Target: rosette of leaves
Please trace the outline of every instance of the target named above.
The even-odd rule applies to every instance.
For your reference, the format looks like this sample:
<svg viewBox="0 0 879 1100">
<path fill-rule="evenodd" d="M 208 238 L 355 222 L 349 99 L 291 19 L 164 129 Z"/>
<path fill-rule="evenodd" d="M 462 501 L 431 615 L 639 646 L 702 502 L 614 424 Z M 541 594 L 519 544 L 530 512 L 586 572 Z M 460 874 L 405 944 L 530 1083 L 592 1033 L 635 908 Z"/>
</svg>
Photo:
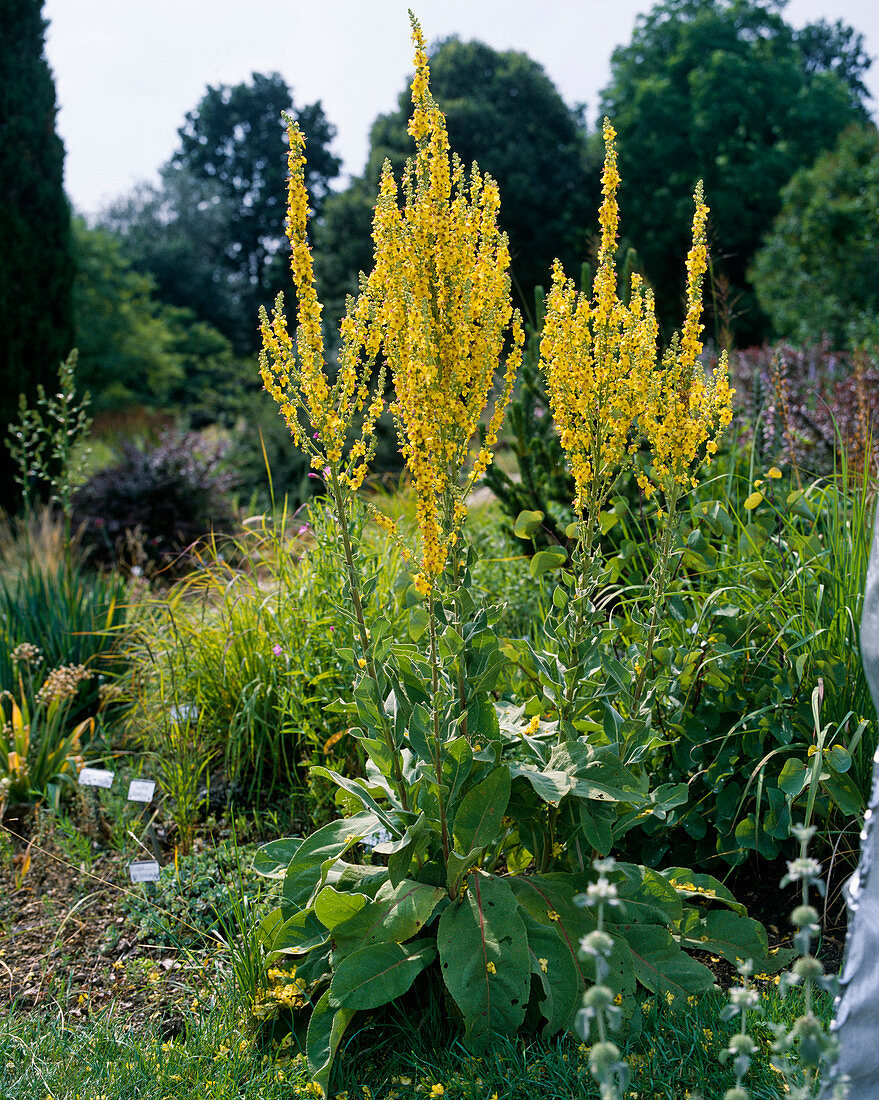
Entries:
<svg viewBox="0 0 879 1100">
<path fill-rule="evenodd" d="M 595 928 L 595 914 L 575 904 L 594 877 L 590 858 L 605 853 L 639 816 L 664 813 L 680 799 L 681 791 L 649 791 L 643 774 L 621 762 L 616 748 L 562 735 L 556 723 L 535 731 L 520 707 L 498 704 L 492 695 L 507 660 L 492 625 L 498 611 L 476 606 L 467 571 L 453 601 L 433 600 L 439 628 L 440 692 L 431 694 L 431 665 L 421 643 L 427 613 L 414 588 L 409 588 L 410 640 L 396 642 L 379 622 L 374 627 L 376 664 L 381 670 L 384 707 L 379 711 L 373 682 L 364 674 L 337 710 L 348 713 L 367 756 L 366 777 L 352 779 L 320 766 L 312 771 L 337 784 L 352 814 L 305 837 L 273 841 L 257 851 L 253 867 L 263 875 L 282 880 L 280 904 L 262 921 L 261 934 L 270 961 L 288 955 L 305 998 L 301 1018 L 310 1070 L 326 1093 L 338 1044 L 356 1014 L 373 1010 L 406 995 L 418 978 L 444 988 L 460 1019 L 466 1045 L 478 1052 L 494 1037 L 531 1029 L 549 1035 L 572 1027 L 588 980 L 578 956 L 580 939 Z M 710 988 L 715 978 L 687 949 L 709 950 L 732 960 L 748 956 L 772 969 L 765 933 L 717 880 L 679 868 L 659 872 L 632 864 L 618 864 L 615 876 L 623 906 L 608 930 L 615 938 L 612 969 L 628 1015 L 636 1014 L 636 986 L 680 998 Z M 405 810 L 397 793 L 394 756 L 402 767 L 409 806 Z M 363 842 L 378 833 L 384 838 L 365 860 Z M 459 673 L 467 686 L 462 707 Z"/>
</svg>

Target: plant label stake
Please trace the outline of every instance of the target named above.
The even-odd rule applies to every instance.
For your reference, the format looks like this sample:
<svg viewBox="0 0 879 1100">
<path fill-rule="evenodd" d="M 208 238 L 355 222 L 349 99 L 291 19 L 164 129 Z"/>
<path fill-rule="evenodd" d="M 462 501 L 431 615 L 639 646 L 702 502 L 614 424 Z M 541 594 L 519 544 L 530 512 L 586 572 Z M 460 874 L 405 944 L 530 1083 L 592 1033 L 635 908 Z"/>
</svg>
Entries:
<svg viewBox="0 0 879 1100">
<path fill-rule="evenodd" d="M 861 854 L 858 868 L 846 887 L 849 915 L 844 966 L 841 977 L 841 994 L 837 1002 L 833 1029 L 838 1035 L 840 1046 L 836 1074 L 849 1077 L 847 1100 L 872 1100 L 879 1095 L 879 1060 L 876 1055 L 876 1038 L 879 1033 L 879 868 L 879 832 L 875 823 L 879 810 L 879 753 L 878 749 L 874 759 L 873 784 L 861 837 Z M 874 535 L 867 577 L 861 627 L 861 653 L 867 680 L 876 708 L 879 713 L 879 511 L 877 507 Z M 823 1095 L 831 1096 L 832 1079 Z"/>
<path fill-rule="evenodd" d="M 147 780 L 131 780 L 128 789 L 127 800 L 148 803 L 152 800 L 155 789 L 155 782 Z"/>
<path fill-rule="evenodd" d="M 79 785 L 105 788 L 110 789 L 112 785 L 115 773 L 109 770 L 85 767 L 79 772 L 78 781 Z"/>
<path fill-rule="evenodd" d="M 142 882 L 158 882 L 160 875 L 160 868 L 158 862 L 154 861 L 134 861 L 129 866 L 129 870 L 130 880 L 135 883 Z"/>
</svg>

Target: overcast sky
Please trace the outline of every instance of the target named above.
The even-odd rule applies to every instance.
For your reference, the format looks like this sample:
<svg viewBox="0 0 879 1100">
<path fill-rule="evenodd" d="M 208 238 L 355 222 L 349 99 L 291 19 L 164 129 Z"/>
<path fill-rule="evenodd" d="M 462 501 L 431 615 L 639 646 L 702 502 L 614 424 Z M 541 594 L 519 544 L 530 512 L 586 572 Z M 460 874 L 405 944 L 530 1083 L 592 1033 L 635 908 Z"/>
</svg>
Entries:
<svg viewBox="0 0 879 1100">
<path fill-rule="evenodd" d="M 369 127 L 377 114 L 393 109 L 412 67 L 407 8 L 413 6 L 429 42 L 452 34 L 481 40 L 500 50 L 517 49 L 541 63 L 568 104 L 585 103 L 590 124 L 595 124 L 599 92 L 609 80 L 611 50 L 630 39 L 636 16 L 652 7 L 650 0 L 46 0 L 44 13 L 49 22 L 47 54 L 55 76 L 59 105 L 58 129 L 66 145 L 65 185 L 77 211 L 93 214 L 142 179 L 152 179 L 177 146 L 176 130 L 210 84 L 246 81 L 252 72 L 279 71 L 291 86 L 298 107 L 319 99 L 337 133 L 334 148 L 348 174 L 361 171 L 366 157 Z M 875 0 L 790 0 L 785 17 L 795 28 L 820 18 L 843 19 L 864 34 L 869 54 L 879 56 L 879 2 Z M 875 118 L 879 104 L 879 60 L 867 74 Z"/>
</svg>

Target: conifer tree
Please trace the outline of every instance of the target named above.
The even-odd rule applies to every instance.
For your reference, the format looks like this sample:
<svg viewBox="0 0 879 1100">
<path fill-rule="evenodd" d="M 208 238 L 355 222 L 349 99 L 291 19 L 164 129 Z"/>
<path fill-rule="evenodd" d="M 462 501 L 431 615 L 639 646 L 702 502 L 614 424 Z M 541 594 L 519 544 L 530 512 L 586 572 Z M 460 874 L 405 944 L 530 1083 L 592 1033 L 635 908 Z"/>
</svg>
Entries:
<svg viewBox="0 0 879 1100">
<path fill-rule="evenodd" d="M 43 0 L 2 0 L 0 7 L 0 241 L 3 250 L 0 265 L 0 434 L 5 440 L 8 424 L 17 419 L 19 393 L 23 393 L 32 405 L 39 384 L 50 387 L 73 342 L 73 266 L 70 243 L 70 208 L 63 189 L 64 145 L 54 129 L 57 110 L 54 82 L 44 51 L 46 23 L 42 15 Z M 0 505 L 10 509 L 15 503 L 11 456 L 6 446 L 0 446 Z"/>
</svg>

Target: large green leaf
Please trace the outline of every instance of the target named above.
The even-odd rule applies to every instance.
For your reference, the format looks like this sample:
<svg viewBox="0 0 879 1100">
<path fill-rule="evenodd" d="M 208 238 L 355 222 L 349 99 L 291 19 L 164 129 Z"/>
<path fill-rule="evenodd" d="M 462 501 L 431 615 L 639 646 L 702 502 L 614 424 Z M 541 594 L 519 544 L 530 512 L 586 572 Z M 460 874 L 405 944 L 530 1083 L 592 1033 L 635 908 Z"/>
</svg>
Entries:
<svg viewBox="0 0 879 1100">
<path fill-rule="evenodd" d="M 328 936 L 326 928 L 316 917 L 313 909 L 305 909 L 297 912 L 273 928 L 265 940 L 268 950 L 290 954 L 303 954 L 327 940 Z"/>
<path fill-rule="evenodd" d="M 474 786 L 461 801 L 454 819 L 453 833 L 456 850 L 461 854 L 485 847 L 498 838 L 501 822 L 509 802 L 511 787 L 510 771 L 505 765 L 492 771 L 482 782 Z"/>
<path fill-rule="evenodd" d="M 516 901 L 506 881 L 476 870 L 470 877 L 464 898 L 446 907 L 440 917 L 437 941 L 445 984 L 464 1017 L 466 1043 L 472 1050 L 484 1049 L 492 1035 L 514 1035 L 523 1021 L 530 990 L 530 961 L 526 931 Z"/>
<path fill-rule="evenodd" d="M 714 983 L 714 976 L 710 969 L 689 956 L 681 949 L 667 928 L 656 924 L 623 923 L 619 924 L 608 923 L 605 928 L 614 936 L 626 942 L 631 952 L 635 975 L 640 983 L 653 993 L 660 995 L 671 994 L 675 999 L 703 992 L 711 988 Z"/>
<path fill-rule="evenodd" d="M 589 876 L 564 873 L 553 873 L 544 875 L 516 875 L 508 880 L 511 889 L 522 908 L 539 924 L 554 926 L 570 957 L 585 988 L 587 976 L 579 957 L 580 938 L 596 928 L 595 916 L 590 910 L 576 904 L 574 898 L 585 889 L 591 880 Z"/>
<path fill-rule="evenodd" d="M 681 900 L 676 890 L 659 872 L 641 865 L 618 862 L 613 877 L 617 886 L 618 896 L 622 899 L 626 920 L 631 923 L 638 921 L 646 923 L 671 923 L 680 919 L 683 911 Z"/>
<path fill-rule="evenodd" d="M 443 888 L 405 879 L 395 886 L 388 882 L 380 888 L 374 901 L 368 904 L 348 920 L 334 927 L 332 938 L 335 961 L 370 945 L 393 942 L 402 943 L 418 933 L 430 918 L 445 892 Z"/>
<path fill-rule="evenodd" d="M 568 773 L 558 770 L 540 769 L 535 765 L 514 765 L 509 767 L 512 779 L 522 779 L 528 782 L 541 800 L 552 806 L 558 806 L 565 795 L 571 791 L 575 785 L 575 781 Z"/>
<path fill-rule="evenodd" d="M 356 1010 L 372 1009 L 396 999 L 409 989 L 417 975 L 433 961 L 437 954 L 435 944 L 427 938 L 402 945 L 395 942 L 372 944 L 348 955 L 337 966 L 329 992 L 329 1004 Z"/>
<path fill-rule="evenodd" d="M 446 789 L 446 805 L 452 805 L 460 789 L 470 776 L 473 765 L 473 755 L 467 737 L 460 736 L 444 745 L 442 765 L 442 779 L 443 785 Z"/>
<path fill-rule="evenodd" d="M 381 787 L 370 788 L 368 784 L 359 778 L 349 779 L 331 769 L 321 766 L 315 766 L 310 769 L 310 775 L 327 778 L 351 795 L 361 803 L 367 811 L 371 811 L 380 821 L 383 827 L 395 835 L 400 835 L 401 831 L 395 815 L 379 804 L 376 797 L 382 795 Z"/>
<path fill-rule="evenodd" d="M 707 951 L 720 955 L 732 963 L 751 960 L 759 972 L 774 973 L 788 963 L 795 953 L 791 949 L 770 954 L 767 936 L 763 927 L 757 920 L 726 910 L 716 910 L 705 912 L 695 909 L 688 909 L 678 927 L 679 931 L 678 941 L 682 947 Z"/>
<path fill-rule="evenodd" d="M 303 843 L 303 838 L 283 838 L 263 845 L 255 852 L 253 859 L 253 869 L 262 876 L 282 879 L 290 863 Z"/>
<path fill-rule="evenodd" d="M 674 867 L 661 870 L 659 874 L 668 881 L 681 897 L 694 897 L 711 901 L 719 901 L 735 912 L 743 916 L 747 914 L 746 907 L 737 901 L 732 893 L 718 880 L 707 874 L 697 874 L 687 868 Z"/>
<path fill-rule="evenodd" d="M 309 1069 L 314 1079 L 321 1088 L 324 1096 L 328 1095 L 329 1079 L 334 1056 L 346 1028 L 355 1014 L 355 1010 L 331 1007 L 329 1003 L 329 990 L 321 996 L 314 1007 L 309 1022 L 306 1039 L 306 1055 Z"/>
<path fill-rule="evenodd" d="M 555 746 L 547 764 L 548 769 L 564 771 L 574 778 L 573 793 L 578 798 L 625 802 L 635 806 L 646 804 L 647 786 L 646 781 L 622 763 L 613 749 L 607 747 L 595 748 L 580 742 L 569 742 Z"/>
<path fill-rule="evenodd" d="M 318 920 L 330 931 L 338 925 L 351 918 L 370 902 L 364 894 L 348 891 L 340 891 L 331 885 L 326 885 L 317 895 L 314 902 L 314 912 Z"/>
<path fill-rule="evenodd" d="M 550 1035 L 570 1027 L 581 1002 L 584 987 L 579 969 L 554 924 L 542 924 L 536 921 L 520 907 L 520 914 L 527 931 L 531 973 L 536 976 L 542 987 L 544 995 L 538 1006 L 546 1021 L 546 1033 Z"/>
<path fill-rule="evenodd" d="M 284 878 L 283 896 L 286 903 L 295 909 L 306 908 L 316 886 L 320 883 L 325 872 L 325 865 L 339 859 L 349 848 L 380 827 L 380 821 L 373 813 L 365 812 L 330 823 L 310 835 L 296 849 Z"/>
</svg>

